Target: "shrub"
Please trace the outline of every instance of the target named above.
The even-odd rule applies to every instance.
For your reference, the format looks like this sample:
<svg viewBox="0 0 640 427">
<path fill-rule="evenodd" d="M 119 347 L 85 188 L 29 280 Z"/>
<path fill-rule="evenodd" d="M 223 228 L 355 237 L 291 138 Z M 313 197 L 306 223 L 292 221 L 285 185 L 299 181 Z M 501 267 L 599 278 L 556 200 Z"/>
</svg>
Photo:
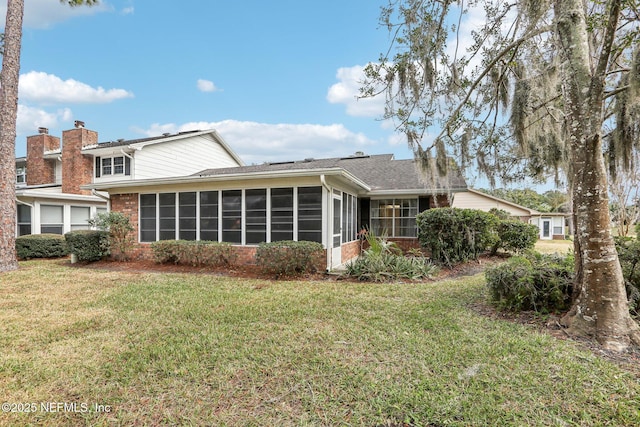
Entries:
<svg viewBox="0 0 640 427">
<path fill-rule="evenodd" d="M 110 250 L 109 233 L 105 231 L 91 230 L 79 230 L 67 233 L 64 235 L 69 253 L 73 254 L 77 257 L 78 261 L 88 262 L 97 261 L 110 254 Z"/>
<path fill-rule="evenodd" d="M 431 277 L 437 272 L 438 268 L 434 265 L 428 259 L 413 251 L 410 257 L 405 257 L 395 243 L 369 233 L 365 236 L 369 245 L 367 250 L 354 261 L 346 263 L 346 275 L 365 281 L 383 282 L 391 280 L 404 279 L 417 280 Z"/>
<path fill-rule="evenodd" d="M 498 240 L 492 249 L 492 254 L 496 253 L 498 249 L 503 249 L 508 252 L 517 253 L 521 253 L 534 248 L 539 236 L 539 230 L 536 225 L 530 224 L 517 220 L 508 220 L 500 220 L 496 226 Z"/>
<path fill-rule="evenodd" d="M 263 272 L 278 275 L 296 275 L 317 271 L 316 261 L 324 255 L 323 247 L 320 243 L 307 241 L 277 241 L 279 242 L 263 243 L 259 244 L 256 253 L 257 264 Z"/>
<path fill-rule="evenodd" d="M 68 254 L 65 240 L 63 235 L 53 234 L 37 234 L 33 235 L 27 235 L 16 237 L 16 249 L 18 259 L 42 258 L 61 257 Z"/>
<path fill-rule="evenodd" d="M 453 208 L 436 208 L 419 213 L 416 218 L 418 227 L 418 238 L 421 245 L 431 251 L 431 258 L 436 261 L 451 266 L 458 263 L 473 259 L 477 259 L 479 255 L 495 244 L 497 237 L 494 227 L 499 220 L 495 215 L 478 210 Z"/>
<path fill-rule="evenodd" d="M 95 218 L 89 221 L 90 225 L 97 227 L 98 229 L 108 231 L 109 235 L 111 251 L 115 258 L 120 260 L 124 260 L 128 259 L 128 252 L 132 247 L 134 240 L 131 234 L 135 229 L 130 222 L 130 218 L 122 213 L 118 212 L 108 212 L 98 214 Z"/>
<path fill-rule="evenodd" d="M 616 246 L 625 281 L 628 300 L 629 300 L 630 312 L 636 316 L 640 315 L 640 240 L 627 237 L 616 237 Z"/>
<path fill-rule="evenodd" d="M 510 259 L 504 264 L 487 269 L 485 275 L 490 292 L 492 302 L 501 308 L 514 311 L 533 310 L 540 312 L 562 311 L 568 309 L 570 305 L 573 286 L 574 266 L 573 256 L 546 255 L 531 252 L 524 256 L 517 256 Z"/>
<path fill-rule="evenodd" d="M 204 241 L 168 240 L 153 242 L 151 246 L 154 258 L 157 263 L 163 263 L 186 264 L 194 266 L 217 266 L 233 264 L 234 260 L 234 254 L 232 244 L 224 242 Z"/>
</svg>

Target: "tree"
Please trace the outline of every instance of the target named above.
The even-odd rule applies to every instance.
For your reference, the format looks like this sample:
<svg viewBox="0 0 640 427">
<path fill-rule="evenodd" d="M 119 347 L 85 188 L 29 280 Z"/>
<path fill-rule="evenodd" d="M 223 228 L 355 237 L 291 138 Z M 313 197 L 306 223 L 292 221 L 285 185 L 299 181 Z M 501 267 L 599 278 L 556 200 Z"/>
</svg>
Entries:
<svg viewBox="0 0 640 427">
<path fill-rule="evenodd" d="M 15 246 L 16 214 L 15 189 L 15 151 L 16 125 L 18 102 L 18 88 L 23 15 L 24 11 L 24 0 L 8 0 L 4 38 L 2 68 L 0 72 L 0 214 L 1 219 L 0 224 L 0 272 L 18 269 Z M 96 4 L 99 0 L 59 0 L 73 7 L 84 4 L 91 5 Z"/>
<path fill-rule="evenodd" d="M 610 183 L 611 211 L 612 217 L 617 229 L 618 235 L 623 236 L 627 236 L 631 228 L 640 218 L 640 153 L 636 150 L 634 150 L 628 169 L 617 164 L 616 170 L 610 172 Z"/>
<path fill-rule="evenodd" d="M 607 175 L 604 161 L 603 128 L 609 124 L 622 131 L 610 158 L 614 162 L 624 162 L 616 153 L 626 152 L 639 133 L 640 77 L 639 10 L 636 0 L 523 0 L 517 1 L 481 0 L 394 0 L 382 9 L 381 20 L 392 36 L 391 47 L 378 61 L 365 68 L 366 79 L 361 90 L 362 96 L 386 95 L 385 119 L 394 119 L 398 130 L 404 133 L 416 156 L 427 169 L 435 157 L 438 173 L 446 173 L 446 156 L 456 156 L 464 169 L 472 163 L 494 183 L 497 178 L 506 181 L 526 176 L 566 176 L 571 193 L 576 237 L 574 243 L 576 278 L 573 307 L 563 320 L 573 334 L 594 336 L 605 348 L 620 351 L 633 344 L 640 345 L 640 328 L 629 315 L 623 278 L 610 228 Z M 464 14 L 478 11 L 479 6 L 484 7 L 484 22 L 468 34 L 472 40 L 470 47 L 463 50 Z M 426 138 L 434 130 L 436 137 Z"/>
</svg>

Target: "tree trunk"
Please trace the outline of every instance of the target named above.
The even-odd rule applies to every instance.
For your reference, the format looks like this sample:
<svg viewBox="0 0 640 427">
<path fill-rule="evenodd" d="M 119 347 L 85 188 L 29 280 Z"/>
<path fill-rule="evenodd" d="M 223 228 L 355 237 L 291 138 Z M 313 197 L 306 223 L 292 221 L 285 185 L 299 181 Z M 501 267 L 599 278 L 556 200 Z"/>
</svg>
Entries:
<svg viewBox="0 0 640 427">
<path fill-rule="evenodd" d="M 563 320 L 571 333 L 595 337 L 604 348 L 621 352 L 632 343 L 640 346 L 640 328 L 630 316 L 623 277 L 611 231 L 608 197 L 608 185 L 601 140 L 604 98 L 604 71 L 599 76 L 600 64 L 591 63 L 584 10 L 581 0 L 555 0 L 557 31 L 565 61 L 564 67 L 565 75 L 564 82 L 566 118 L 569 129 L 572 172 L 570 176 L 573 195 L 575 226 L 576 284 L 576 297 L 572 308 Z M 619 2 L 612 1 L 610 12 L 611 25 L 615 26 L 619 12 Z M 599 61 L 608 61 L 601 52 Z"/>
<path fill-rule="evenodd" d="M 15 186 L 16 182 L 15 167 L 15 147 L 18 100 L 18 88 L 24 0 L 8 0 L 5 33 L 5 48 L 0 75 L 1 88 L 0 93 L 0 251 L 0 272 L 18 269 L 15 246 L 16 222 L 16 207 Z"/>
</svg>

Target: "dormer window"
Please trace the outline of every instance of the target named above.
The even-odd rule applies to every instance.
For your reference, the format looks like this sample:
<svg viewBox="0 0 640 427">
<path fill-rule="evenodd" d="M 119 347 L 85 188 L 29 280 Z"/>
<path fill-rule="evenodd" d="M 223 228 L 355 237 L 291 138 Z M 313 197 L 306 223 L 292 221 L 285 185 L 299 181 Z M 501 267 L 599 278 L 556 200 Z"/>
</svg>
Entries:
<svg viewBox="0 0 640 427">
<path fill-rule="evenodd" d="M 112 157 L 95 157 L 95 177 L 119 175 L 131 175 L 130 158 L 126 156 L 116 156 Z"/>
</svg>

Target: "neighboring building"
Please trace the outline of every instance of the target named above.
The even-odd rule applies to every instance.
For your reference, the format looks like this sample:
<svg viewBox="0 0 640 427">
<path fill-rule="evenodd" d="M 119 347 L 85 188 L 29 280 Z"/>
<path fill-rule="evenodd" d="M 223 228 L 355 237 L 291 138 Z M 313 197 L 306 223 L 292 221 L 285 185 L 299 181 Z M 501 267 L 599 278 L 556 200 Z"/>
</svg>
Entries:
<svg viewBox="0 0 640 427">
<path fill-rule="evenodd" d="M 477 209 L 484 211 L 488 211 L 494 208 L 503 210 L 525 222 L 533 224 L 539 227 L 539 238 L 545 240 L 561 240 L 565 238 L 565 231 L 566 213 L 543 213 L 533 209 L 521 206 L 516 204 L 487 194 L 473 189 L 467 189 L 466 191 L 456 193 L 453 199 L 452 207 L 459 208 Z"/>
<path fill-rule="evenodd" d="M 99 212 L 109 209 L 129 215 L 136 233 L 138 255 L 149 257 L 151 241 L 173 239 L 222 241 L 233 243 L 241 262 L 253 262 L 258 243 L 286 240 L 308 240 L 322 243 L 326 251 L 326 268 L 336 267 L 359 253 L 358 233 L 363 227 L 394 240 L 403 248 L 417 247 L 416 214 L 435 206 L 447 206 L 451 194 L 467 189 L 464 179 L 457 173 L 432 185 L 426 184 L 414 160 L 395 160 L 391 154 L 370 156 L 359 153 L 345 158 L 313 159 L 246 166 L 214 130 L 184 132 L 134 140 L 98 143 L 98 133 L 85 129 L 83 122 L 77 122 L 75 129 L 63 132 L 62 141 L 41 128 L 39 135 L 27 138 L 27 157 L 16 160 L 18 215 L 18 235 L 45 232 L 63 233 L 80 228 L 88 228 L 87 220 Z"/>
<path fill-rule="evenodd" d="M 27 157 L 16 158 L 16 184 L 17 224 L 16 235 L 49 233 L 62 234 L 74 230 L 90 228 L 88 221 L 100 212 L 107 211 L 107 195 L 79 188 L 81 186 L 92 182 L 93 164 L 81 152 L 81 146 L 89 144 L 95 144 L 97 140 L 97 133 L 84 129 L 81 122 L 76 122 L 76 128 L 62 133 L 63 147 L 59 137 L 49 135 L 47 128 L 39 128 L 39 134 L 27 137 Z"/>
</svg>

